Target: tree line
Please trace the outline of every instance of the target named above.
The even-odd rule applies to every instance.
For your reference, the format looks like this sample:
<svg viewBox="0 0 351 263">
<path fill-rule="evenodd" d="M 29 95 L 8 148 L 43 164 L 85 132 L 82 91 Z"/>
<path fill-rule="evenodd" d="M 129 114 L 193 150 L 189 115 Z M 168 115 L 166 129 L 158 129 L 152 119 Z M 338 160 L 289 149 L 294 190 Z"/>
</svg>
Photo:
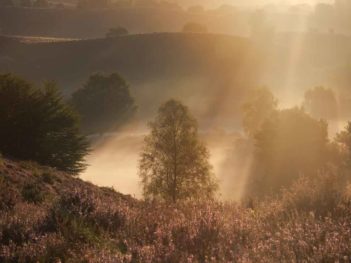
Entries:
<svg viewBox="0 0 351 263">
<path fill-rule="evenodd" d="M 89 151 L 89 144 L 86 136 L 90 134 L 112 131 L 132 116 L 136 109 L 134 100 L 130 94 L 128 85 L 122 77 L 115 73 L 110 75 L 93 74 L 81 89 L 76 90 L 68 101 L 64 99 L 55 83 L 48 82 L 39 87 L 17 76 L 10 74 L 0 74 L 0 152 L 6 156 L 22 160 L 32 160 L 44 165 L 48 165 L 73 174 L 77 174 L 85 168 L 84 158 Z"/>
<path fill-rule="evenodd" d="M 137 108 L 126 81 L 118 73 L 108 74 L 93 74 L 84 85 L 67 100 L 62 97 L 55 83 L 48 82 L 39 87 L 19 77 L 9 74 L 0 75 L 0 152 L 7 157 L 23 160 L 31 160 L 76 175 L 85 168 L 84 158 L 89 151 L 87 135 L 114 131 L 133 116 Z M 254 160 L 247 182 L 246 197 L 262 197 L 278 193 L 285 188 L 288 188 L 301 177 L 314 177 L 319 173 L 334 171 L 344 182 L 348 180 L 351 161 L 351 123 L 331 141 L 328 137 L 328 125 L 326 121 L 313 117 L 305 111 L 304 107 L 316 114 L 330 114 L 322 110 L 319 101 L 334 103 L 333 95 L 326 89 L 319 87 L 306 92 L 304 106 L 287 109 L 279 109 L 277 100 L 269 90 L 264 88 L 253 91 L 248 100 L 243 106 L 243 127 L 248 144 L 253 150 Z M 215 198 L 218 184 L 209 161 L 209 151 L 199 137 L 197 122 L 187 107 L 179 101 L 172 99 L 161 105 L 154 120 L 149 123 L 150 134 L 145 137 L 144 146 L 140 154 L 139 173 L 143 188 L 144 198 L 148 200 L 161 200 L 172 202 Z"/>
</svg>

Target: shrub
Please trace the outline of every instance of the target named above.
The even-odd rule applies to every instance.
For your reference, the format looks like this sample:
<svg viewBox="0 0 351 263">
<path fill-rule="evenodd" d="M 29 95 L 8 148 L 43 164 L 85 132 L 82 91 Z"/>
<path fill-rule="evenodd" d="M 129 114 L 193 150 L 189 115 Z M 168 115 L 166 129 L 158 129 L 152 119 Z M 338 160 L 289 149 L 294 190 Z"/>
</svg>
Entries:
<svg viewBox="0 0 351 263">
<path fill-rule="evenodd" d="M 45 197 L 45 194 L 42 188 L 39 184 L 33 183 L 28 183 L 23 187 L 22 192 L 22 196 L 25 201 L 31 203 L 38 204 L 44 201 Z"/>
<path fill-rule="evenodd" d="M 78 111 L 82 118 L 82 129 L 87 134 L 99 133 L 113 130 L 117 128 L 131 117 L 136 111 L 134 100 L 130 94 L 129 87 L 125 80 L 118 73 L 114 73 L 109 75 L 97 74 L 92 75 L 82 89 L 80 89 L 73 93 L 71 102 L 74 108 Z"/>
<path fill-rule="evenodd" d="M 44 229 L 48 231 L 53 231 L 61 234 L 67 241 L 73 242 L 94 243 L 99 241 L 99 233 L 97 225 L 88 217 L 96 210 L 96 200 L 92 192 L 83 190 L 81 191 L 65 192 L 51 209 L 44 225 Z"/>
<path fill-rule="evenodd" d="M 344 201 L 343 191 L 344 187 L 342 181 L 338 176 L 330 172 L 326 173 L 321 173 L 312 178 L 302 177 L 295 182 L 290 189 L 283 191 L 281 201 L 285 210 L 285 211 L 294 213 L 299 212 L 312 213 L 317 216 L 326 216 L 332 214 L 337 215 L 337 211 L 339 207 Z"/>
</svg>

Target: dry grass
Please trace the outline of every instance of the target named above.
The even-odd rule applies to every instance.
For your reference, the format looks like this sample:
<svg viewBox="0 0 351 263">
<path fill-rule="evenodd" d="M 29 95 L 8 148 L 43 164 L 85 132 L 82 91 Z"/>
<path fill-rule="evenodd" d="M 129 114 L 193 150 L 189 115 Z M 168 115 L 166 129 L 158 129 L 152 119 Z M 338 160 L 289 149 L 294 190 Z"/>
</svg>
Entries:
<svg viewBox="0 0 351 263">
<path fill-rule="evenodd" d="M 262 202 L 251 208 L 226 203 L 212 202 L 205 202 L 168 205 L 157 203 L 145 203 L 117 193 L 112 189 L 97 187 L 53 170 L 26 163 L 21 165 L 5 160 L 4 167 L 0 171 L 2 179 L 1 187 L 12 193 L 12 205 L 0 211 L 0 262 L 54 262 L 59 259 L 64 262 L 239 262 L 349 262 L 351 254 L 351 209 L 349 200 L 338 188 L 330 187 L 326 193 L 325 185 L 330 185 L 337 177 L 323 175 L 317 180 L 301 180 L 291 189 L 285 192 L 283 198 Z M 26 201 L 21 194 L 21 189 L 28 183 L 35 184 L 45 195 L 45 200 L 39 203 Z"/>
</svg>

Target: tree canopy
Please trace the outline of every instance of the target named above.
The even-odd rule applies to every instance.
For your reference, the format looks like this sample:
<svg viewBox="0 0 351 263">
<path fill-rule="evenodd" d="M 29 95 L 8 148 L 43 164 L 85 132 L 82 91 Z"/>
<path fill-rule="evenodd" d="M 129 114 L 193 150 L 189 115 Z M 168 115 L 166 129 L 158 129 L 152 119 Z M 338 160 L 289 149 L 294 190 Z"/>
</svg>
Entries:
<svg viewBox="0 0 351 263">
<path fill-rule="evenodd" d="M 52 166 L 60 170 L 66 171 L 75 174 L 84 169 L 85 165 L 83 159 L 88 151 L 88 144 L 84 137 L 80 134 L 79 127 L 79 120 L 76 114 L 69 106 L 65 104 L 55 84 L 47 82 L 41 90 L 28 82 L 18 77 L 8 74 L 0 75 L 0 151 L 6 156 L 24 160 L 32 160 L 44 165 Z"/>
<path fill-rule="evenodd" d="M 278 110 L 275 118 L 266 119 L 261 128 L 255 135 L 254 139 L 255 151 L 255 166 L 251 175 L 248 186 L 248 192 L 255 195 L 276 193 L 284 187 L 289 187 L 297 179 L 301 176 L 309 176 L 315 174 L 318 170 L 323 168 L 327 162 L 328 140 L 327 124 L 323 121 L 316 120 L 299 108 L 291 108 L 293 109 Z"/>
<path fill-rule="evenodd" d="M 136 112 L 136 107 L 133 99 L 130 94 L 129 87 L 125 80 L 118 73 L 114 73 L 109 75 L 97 74 L 91 75 L 89 79 L 82 89 L 77 90 L 72 96 L 71 102 L 75 109 L 80 113 L 82 120 L 82 128 L 85 134 L 90 134 L 104 132 L 113 130 L 130 118 Z"/>
<path fill-rule="evenodd" d="M 254 137 L 255 134 L 260 130 L 263 123 L 268 119 L 275 117 L 273 116 L 276 112 L 278 103 L 271 91 L 266 88 L 260 88 L 252 91 L 249 97 L 250 99 L 242 106 L 244 115 L 243 118 L 243 126 L 245 131 L 250 137 Z"/>
<path fill-rule="evenodd" d="M 209 154 L 205 146 L 198 138 L 198 130 L 196 121 L 189 112 L 189 109 L 176 100 L 169 100 L 159 108 L 157 116 L 155 120 L 149 124 L 152 132 L 145 139 L 145 145 L 141 155 L 139 169 L 143 187 L 143 191 L 145 199 L 152 199 L 176 202 L 180 200 L 184 200 L 204 198 L 212 198 L 215 192 L 217 185 L 214 179 L 209 161 Z"/>
<path fill-rule="evenodd" d="M 305 92 L 303 106 L 306 110 L 308 112 L 314 117 L 319 119 L 320 118 L 327 120 L 334 120 L 338 118 L 337 109 L 337 101 L 333 90 L 322 87 L 315 87 L 314 89 L 310 89 Z"/>
</svg>

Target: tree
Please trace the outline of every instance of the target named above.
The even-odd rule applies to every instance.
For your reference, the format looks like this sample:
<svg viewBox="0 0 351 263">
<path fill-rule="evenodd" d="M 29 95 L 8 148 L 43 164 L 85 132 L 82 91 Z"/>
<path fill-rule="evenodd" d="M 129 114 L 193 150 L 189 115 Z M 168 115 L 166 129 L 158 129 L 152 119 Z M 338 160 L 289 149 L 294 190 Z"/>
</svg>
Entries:
<svg viewBox="0 0 351 263">
<path fill-rule="evenodd" d="M 85 133 L 90 134 L 98 132 L 104 132 L 113 130 L 130 118 L 136 112 L 136 107 L 129 91 L 129 87 L 125 80 L 117 73 L 114 73 L 109 75 L 97 74 L 92 75 L 82 89 L 77 90 L 72 96 L 71 103 L 81 116 L 82 120 L 82 128 Z"/>
<path fill-rule="evenodd" d="M 24 160 L 32 160 L 44 165 L 47 165 L 74 174 L 79 172 L 86 167 L 83 160 L 88 151 L 88 144 L 84 137 L 80 134 L 78 124 L 78 117 L 70 107 L 64 103 L 62 98 L 55 84 L 47 82 L 41 90 L 26 81 L 18 77 L 8 74 L 0 75 L 0 151 L 6 156 Z"/>
<path fill-rule="evenodd" d="M 109 30 L 106 34 L 106 38 L 113 38 L 121 36 L 128 35 L 128 33 L 129 33 L 127 29 L 123 27 L 115 27 L 117 28 L 113 28 L 109 29 Z"/>
<path fill-rule="evenodd" d="M 338 118 L 337 109 L 337 101 L 333 90 L 322 87 L 316 87 L 313 89 L 311 89 L 305 92 L 303 106 L 306 110 L 308 112 L 314 117 L 319 119 L 320 118 L 327 120 L 335 120 Z"/>
<path fill-rule="evenodd" d="M 242 106 L 244 116 L 243 117 L 243 126 L 246 133 L 249 137 L 253 138 L 257 132 L 261 129 L 262 124 L 268 119 L 274 118 L 277 111 L 277 107 L 278 103 L 271 91 L 266 88 L 260 88 L 252 91 L 249 96 L 249 100 Z"/>
<path fill-rule="evenodd" d="M 255 151 L 254 155 L 255 163 L 253 171 L 249 178 L 248 189 L 248 195 L 263 195 L 276 193 L 284 187 L 288 187 L 301 176 L 311 176 L 324 167 L 328 160 L 328 139 L 327 124 L 323 121 L 316 120 L 302 110 L 297 108 L 278 111 L 276 118 L 266 119 L 261 128 L 256 134 L 254 139 Z"/>
<path fill-rule="evenodd" d="M 188 108 L 175 100 L 169 100 L 159 108 L 157 118 L 149 124 L 152 133 L 145 138 L 145 145 L 141 155 L 139 169 L 139 173 L 142 181 L 144 198 L 149 199 L 155 199 L 176 202 L 180 200 L 184 200 L 204 198 L 212 198 L 215 192 L 217 185 L 213 177 L 210 164 L 208 163 L 209 154 L 205 146 L 199 141 L 198 134 L 197 122 L 190 114 Z"/>
<path fill-rule="evenodd" d="M 346 170 L 350 170 L 351 166 L 351 121 L 350 123 L 349 121 L 344 130 L 340 132 L 336 135 L 335 142 L 337 145 L 339 150 L 339 154 L 342 156 L 340 166 L 341 166 L 348 169 Z"/>
<path fill-rule="evenodd" d="M 207 33 L 208 31 L 207 27 L 201 24 L 195 23 L 188 23 L 186 24 L 185 24 L 182 31 L 185 33 Z"/>
</svg>

